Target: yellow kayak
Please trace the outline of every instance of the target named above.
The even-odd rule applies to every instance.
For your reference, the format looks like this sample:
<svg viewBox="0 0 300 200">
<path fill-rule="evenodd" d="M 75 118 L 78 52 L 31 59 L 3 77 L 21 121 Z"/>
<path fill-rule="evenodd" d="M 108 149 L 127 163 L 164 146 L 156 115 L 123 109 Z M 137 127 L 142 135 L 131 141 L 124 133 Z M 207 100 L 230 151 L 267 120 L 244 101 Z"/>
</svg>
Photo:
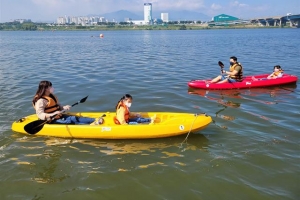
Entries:
<svg viewBox="0 0 300 200">
<path fill-rule="evenodd" d="M 139 139 L 158 138 L 175 136 L 197 131 L 204 129 L 211 123 L 212 119 L 211 117 L 204 114 L 180 113 L 158 112 L 147 112 L 139 113 L 143 117 L 148 118 L 154 116 L 156 116 L 154 123 L 150 124 L 126 125 L 118 125 L 114 123 L 114 119 L 115 113 L 105 112 L 107 113 L 99 112 L 83 112 L 79 113 L 66 113 L 72 115 L 95 118 L 105 115 L 103 124 L 99 125 L 77 125 L 55 124 L 39 123 L 43 120 L 38 120 L 37 116 L 34 114 L 28 116 L 20 119 L 12 123 L 12 130 L 19 133 L 36 135 L 39 136 L 50 136 L 68 138 L 83 138 L 106 139 Z M 31 132 L 32 127 L 27 127 L 36 125 L 37 124 L 41 124 L 38 128 L 37 132 Z"/>
</svg>

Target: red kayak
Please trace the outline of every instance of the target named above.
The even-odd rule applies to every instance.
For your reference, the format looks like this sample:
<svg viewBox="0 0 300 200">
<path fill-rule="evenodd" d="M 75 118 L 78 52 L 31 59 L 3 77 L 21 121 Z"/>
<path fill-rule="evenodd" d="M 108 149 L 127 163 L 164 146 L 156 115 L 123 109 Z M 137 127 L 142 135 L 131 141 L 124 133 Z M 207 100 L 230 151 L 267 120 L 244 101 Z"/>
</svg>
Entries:
<svg viewBox="0 0 300 200">
<path fill-rule="evenodd" d="M 281 78 L 273 79 L 267 79 L 267 78 L 269 74 L 261 74 L 263 75 L 247 76 L 243 78 L 245 79 L 241 82 L 229 83 L 220 83 L 222 84 L 214 83 L 209 83 L 210 80 L 192 80 L 188 82 L 188 86 L 192 88 L 206 89 L 215 90 L 237 89 L 255 88 L 262 87 L 267 87 L 283 85 L 289 84 L 296 83 L 298 79 L 297 76 L 288 74 L 284 74 Z M 252 77 L 256 77 L 254 78 L 258 80 L 252 80 Z"/>
</svg>

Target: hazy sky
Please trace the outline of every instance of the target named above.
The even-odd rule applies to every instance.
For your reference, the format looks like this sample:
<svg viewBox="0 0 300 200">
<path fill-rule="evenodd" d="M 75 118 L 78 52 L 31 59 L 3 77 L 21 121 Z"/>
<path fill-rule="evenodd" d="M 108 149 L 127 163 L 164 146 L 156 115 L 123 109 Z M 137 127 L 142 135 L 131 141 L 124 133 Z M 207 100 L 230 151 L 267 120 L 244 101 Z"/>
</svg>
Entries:
<svg viewBox="0 0 300 200">
<path fill-rule="evenodd" d="M 237 1 L 233 0 L 151 0 L 82 0 L 0 0 L 0 22 L 6 22 L 11 21 L 14 19 L 30 19 L 33 21 L 56 21 L 57 17 L 66 15 L 71 16 L 83 16 L 91 14 L 99 15 L 120 10 L 127 10 L 136 13 L 143 13 L 143 3 L 152 3 L 152 9 L 156 11 L 187 10 L 199 12 L 212 17 L 221 13 L 232 15 L 244 19 L 255 17 L 259 17 L 285 15 L 288 13 L 296 14 L 300 14 L 300 0 L 241 0 Z"/>
</svg>

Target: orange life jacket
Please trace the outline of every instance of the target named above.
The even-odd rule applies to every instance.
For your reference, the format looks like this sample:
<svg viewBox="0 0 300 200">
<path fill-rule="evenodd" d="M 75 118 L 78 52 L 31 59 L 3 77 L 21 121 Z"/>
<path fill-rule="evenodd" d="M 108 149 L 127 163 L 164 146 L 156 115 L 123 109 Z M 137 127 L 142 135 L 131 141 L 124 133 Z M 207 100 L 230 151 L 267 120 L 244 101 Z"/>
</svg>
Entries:
<svg viewBox="0 0 300 200">
<path fill-rule="evenodd" d="M 56 96 L 52 94 L 48 95 L 50 96 L 43 96 L 40 98 L 46 99 L 48 102 L 44 110 L 45 113 L 52 113 L 56 111 L 60 111 L 60 106 L 58 104 L 58 100 Z M 33 107 L 35 107 L 35 104 L 33 104 Z"/>
<path fill-rule="evenodd" d="M 240 65 L 241 69 L 236 75 L 230 75 L 230 79 L 231 78 L 235 79 L 240 82 L 241 81 L 243 80 L 243 68 L 241 64 L 242 63 L 235 63 L 234 65 L 230 66 L 230 72 L 233 72 L 238 65 L 239 67 Z"/>
<path fill-rule="evenodd" d="M 119 101 L 119 103 L 116 110 L 116 115 L 117 113 L 117 112 L 120 107 L 124 107 L 125 109 L 125 113 L 124 118 L 127 124 L 129 122 L 130 112 L 128 107 L 121 101 L 120 103 Z M 121 124 L 115 115 L 114 120 L 115 124 Z"/>
<path fill-rule="evenodd" d="M 280 70 L 276 72 L 272 72 L 274 73 L 270 76 L 273 78 L 273 77 L 277 77 L 279 74 L 283 73 L 283 70 Z"/>
</svg>

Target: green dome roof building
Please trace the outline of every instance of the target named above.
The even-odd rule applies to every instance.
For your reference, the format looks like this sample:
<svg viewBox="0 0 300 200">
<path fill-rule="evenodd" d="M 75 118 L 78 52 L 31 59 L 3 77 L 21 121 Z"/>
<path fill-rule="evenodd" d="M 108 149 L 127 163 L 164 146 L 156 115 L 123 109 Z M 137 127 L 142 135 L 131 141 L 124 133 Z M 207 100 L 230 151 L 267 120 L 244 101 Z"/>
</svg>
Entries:
<svg viewBox="0 0 300 200">
<path fill-rule="evenodd" d="M 216 22 L 225 22 L 239 20 L 239 18 L 224 14 L 219 14 L 221 15 L 218 15 L 214 17 L 213 16 L 213 21 Z"/>
</svg>

